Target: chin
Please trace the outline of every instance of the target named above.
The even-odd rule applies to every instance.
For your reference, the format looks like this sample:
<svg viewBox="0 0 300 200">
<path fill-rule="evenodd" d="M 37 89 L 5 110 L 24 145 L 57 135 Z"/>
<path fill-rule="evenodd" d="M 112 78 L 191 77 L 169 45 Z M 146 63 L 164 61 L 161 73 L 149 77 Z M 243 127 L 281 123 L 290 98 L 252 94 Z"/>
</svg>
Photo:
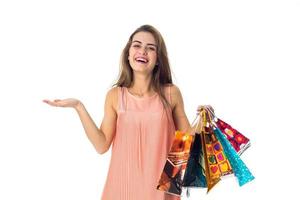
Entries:
<svg viewBox="0 0 300 200">
<path fill-rule="evenodd" d="M 152 72 L 148 70 L 150 69 L 146 68 L 142 69 L 141 67 L 134 67 L 132 68 L 134 72 L 139 72 L 146 73 L 150 73 Z"/>
</svg>

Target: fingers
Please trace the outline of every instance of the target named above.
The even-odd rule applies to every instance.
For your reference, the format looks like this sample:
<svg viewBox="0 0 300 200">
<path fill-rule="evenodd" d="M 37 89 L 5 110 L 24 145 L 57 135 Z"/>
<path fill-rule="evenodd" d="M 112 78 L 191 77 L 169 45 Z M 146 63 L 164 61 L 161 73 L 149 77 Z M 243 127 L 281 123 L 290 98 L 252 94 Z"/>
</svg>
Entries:
<svg viewBox="0 0 300 200">
<path fill-rule="evenodd" d="M 199 111 L 207 107 L 206 105 L 200 105 L 199 107 L 198 105 L 197 111 Z"/>
<path fill-rule="evenodd" d="M 208 105 L 208 107 L 214 114 L 214 110 L 212 106 L 210 105 Z"/>
<path fill-rule="evenodd" d="M 205 105 L 199 105 L 197 109 L 199 111 L 204 108 L 205 108 Z"/>
<path fill-rule="evenodd" d="M 212 109 L 212 106 L 210 105 L 199 105 L 197 109 L 198 110 L 202 109 L 203 108 L 207 108 L 207 107 L 211 109 Z"/>
<path fill-rule="evenodd" d="M 197 116 L 199 114 L 201 110 L 207 108 L 211 110 L 213 113 L 214 111 L 214 110 L 212 106 L 210 105 L 199 105 L 197 108 Z"/>
<path fill-rule="evenodd" d="M 58 103 L 62 100 L 59 99 L 55 99 L 54 101 L 49 101 L 51 100 L 44 99 L 43 102 L 48 104 L 52 106 L 62 106 Z"/>
</svg>

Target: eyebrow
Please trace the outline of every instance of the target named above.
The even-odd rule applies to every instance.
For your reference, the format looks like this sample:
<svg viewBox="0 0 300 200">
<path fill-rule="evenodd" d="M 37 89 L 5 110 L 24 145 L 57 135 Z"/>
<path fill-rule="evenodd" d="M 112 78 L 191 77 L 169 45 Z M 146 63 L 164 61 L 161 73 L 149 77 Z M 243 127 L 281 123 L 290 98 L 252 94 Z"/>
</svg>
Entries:
<svg viewBox="0 0 300 200">
<path fill-rule="evenodd" d="M 142 42 L 137 40 L 133 40 L 135 41 L 132 41 L 132 43 L 137 42 L 141 44 Z M 151 43 L 147 43 L 147 45 L 151 45 L 157 47 L 157 45 Z"/>
</svg>

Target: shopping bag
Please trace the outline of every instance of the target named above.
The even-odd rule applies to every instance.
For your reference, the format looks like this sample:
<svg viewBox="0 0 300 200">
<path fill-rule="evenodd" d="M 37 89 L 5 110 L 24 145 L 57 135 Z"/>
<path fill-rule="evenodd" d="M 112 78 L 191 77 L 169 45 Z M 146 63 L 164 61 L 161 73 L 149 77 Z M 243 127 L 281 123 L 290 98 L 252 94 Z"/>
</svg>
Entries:
<svg viewBox="0 0 300 200">
<path fill-rule="evenodd" d="M 161 190 L 171 194 L 180 196 L 182 192 L 182 186 L 183 178 L 186 168 L 187 162 L 189 155 L 191 144 L 193 139 L 193 135 L 179 131 L 175 131 L 175 137 L 170 151 L 167 157 L 167 159 L 157 187 L 158 190 Z"/>
<path fill-rule="evenodd" d="M 234 148 L 236 152 L 240 155 L 249 147 L 250 147 L 250 139 L 245 136 L 237 130 L 227 123 L 219 118 L 215 116 L 214 111 L 210 108 L 212 107 L 206 107 L 207 113 L 208 111 L 212 118 L 212 123 L 216 123 L 215 124 L 227 138 L 231 144 Z"/>
<path fill-rule="evenodd" d="M 187 187 L 200 187 L 204 188 L 208 186 L 207 185 L 205 174 L 204 155 L 202 145 L 201 134 L 196 132 L 194 138 L 191 148 L 190 153 L 188 160 L 187 165 L 185 172 L 183 181 L 182 186 Z"/>
<path fill-rule="evenodd" d="M 240 186 L 241 186 L 253 180 L 255 178 L 254 177 L 243 161 L 241 160 L 239 156 L 224 134 L 222 134 L 221 130 L 218 128 L 216 126 L 214 131 L 216 135 L 223 147 L 225 151 L 226 156 L 230 162 L 231 165 L 233 169 L 234 173 L 238 180 Z"/>
<path fill-rule="evenodd" d="M 238 180 L 240 186 L 241 186 L 251 181 L 255 178 L 242 160 L 241 160 L 239 156 L 250 144 L 250 140 L 228 124 L 216 117 L 211 108 L 212 107 L 202 106 L 198 115 L 198 119 L 196 125 L 193 126 L 193 134 L 189 133 L 184 133 L 180 131 L 176 131 L 174 140 L 158 184 L 157 189 L 176 195 L 180 196 L 183 188 L 195 188 L 193 187 L 207 188 L 208 193 L 221 179 L 221 177 L 234 173 Z"/>
<path fill-rule="evenodd" d="M 222 133 L 224 133 L 227 138 L 237 153 L 240 155 L 249 147 L 250 147 L 250 140 L 245 136 L 235 129 L 233 128 L 227 123 L 222 120 L 217 118 L 216 123 L 217 127 L 220 129 Z"/>
<path fill-rule="evenodd" d="M 204 188 L 208 186 L 207 185 L 205 174 L 204 155 L 202 144 L 203 146 L 202 141 L 200 133 L 200 129 L 199 124 L 200 126 L 200 120 L 198 116 L 197 115 L 192 124 L 196 121 L 196 124 L 193 129 L 194 129 L 194 137 L 191 145 L 190 154 L 188 160 L 187 165 L 184 176 L 182 185 L 185 187 L 190 187 L 188 188 L 195 187 L 200 187 Z"/>
<path fill-rule="evenodd" d="M 221 177 L 233 173 L 231 166 L 223 150 L 222 144 L 218 140 L 214 133 L 212 124 L 211 123 L 211 115 L 204 109 L 203 108 L 200 112 L 202 126 L 201 127 L 201 133 L 204 150 L 204 157 L 205 167 L 207 186 L 207 192 L 209 192 L 221 179 Z"/>
</svg>

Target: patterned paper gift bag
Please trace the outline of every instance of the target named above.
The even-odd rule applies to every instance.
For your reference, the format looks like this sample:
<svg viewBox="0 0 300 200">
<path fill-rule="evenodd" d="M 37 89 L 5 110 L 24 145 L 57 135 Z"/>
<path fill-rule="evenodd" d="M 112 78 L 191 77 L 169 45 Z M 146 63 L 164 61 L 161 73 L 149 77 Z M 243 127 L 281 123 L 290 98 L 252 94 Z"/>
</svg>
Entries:
<svg viewBox="0 0 300 200">
<path fill-rule="evenodd" d="M 222 133 L 218 127 L 215 127 L 215 131 L 214 129 L 215 134 L 222 145 L 224 149 L 225 154 L 229 161 L 233 169 L 233 171 L 235 175 L 238 180 L 240 186 L 241 186 L 253 180 L 255 178 L 254 177 L 243 161 L 240 158 L 238 154 L 231 144 L 227 139 L 225 135 Z"/>
<path fill-rule="evenodd" d="M 250 145 L 249 139 L 244 136 L 229 125 L 223 121 L 217 118 L 212 110 L 209 107 L 205 109 L 207 113 L 211 120 L 210 121 L 213 129 L 213 131 L 217 139 L 222 146 L 224 150 L 225 155 L 227 158 L 232 168 L 234 174 L 238 180 L 240 186 L 241 186 L 251 181 L 255 178 L 250 171 L 243 161 L 239 157 L 242 152 Z M 231 139 L 235 136 L 236 136 L 239 145 L 235 145 L 235 139 Z M 238 139 L 239 137 L 244 138 L 242 139 Z M 218 119 L 216 120 L 212 120 L 213 119 Z"/>
<path fill-rule="evenodd" d="M 203 155 L 202 144 L 199 132 L 199 130 L 197 134 L 197 130 L 200 126 L 200 116 L 197 115 L 192 124 L 192 128 L 189 132 L 185 133 L 180 131 L 175 131 L 175 138 L 172 144 L 172 146 L 167 158 L 167 160 L 162 173 L 158 184 L 157 189 L 176 195 L 180 196 L 182 192 L 182 188 L 186 186 L 202 187 L 206 187 L 206 181 L 204 168 Z"/>
<path fill-rule="evenodd" d="M 191 147 L 190 154 L 187 164 L 183 181 L 182 186 L 191 188 L 194 187 L 199 187 L 206 188 L 207 184 L 205 174 L 204 155 L 202 146 L 202 142 L 200 133 L 195 132 L 194 140 Z"/>
<path fill-rule="evenodd" d="M 180 131 L 176 131 L 174 140 L 170 151 L 168 155 L 167 160 L 160 178 L 157 188 L 159 190 L 165 191 L 165 192 L 173 194 L 178 195 L 180 196 L 182 192 L 182 184 L 184 173 L 186 168 L 187 162 L 189 155 L 191 144 L 193 140 L 193 135 L 192 135 L 188 133 L 184 133 Z"/>
<path fill-rule="evenodd" d="M 205 171 L 206 175 L 207 187 L 207 192 L 209 192 L 220 180 L 221 176 L 223 176 L 234 173 L 233 172 L 230 163 L 226 156 L 221 143 L 215 135 L 211 121 L 211 116 L 209 112 L 206 112 L 208 111 L 204 108 L 200 110 L 201 122 L 201 131 L 200 129 L 202 139 L 204 155 Z"/>
<path fill-rule="evenodd" d="M 219 118 L 216 117 L 213 111 L 210 107 L 206 107 L 207 111 L 211 114 L 212 118 L 213 118 L 212 121 L 221 131 L 226 137 L 229 141 L 237 153 L 240 155 L 249 147 L 250 147 L 250 142 L 249 138 L 248 138 L 238 131 L 230 126 L 230 125 Z"/>
<path fill-rule="evenodd" d="M 198 115 L 194 122 L 198 119 L 196 124 L 192 128 L 193 133 L 184 133 L 180 131 L 176 131 L 174 140 L 158 184 L 157 189 L 176 195 L 180 196 L 183 188 L 187 188 L 187 192 L 193 187 L 207 188 L 208 193 L 221 179 L 221 177 L 234 173 L 238 180 L 240 186 L 254 179 L 254 177 L 239 156 L 250 144 L 249 139 L 234 129 L 229 125 L 215 116 L 211 107 L 206 106 L 202 106 Z"/>
<path fill-rule="evenodd" d="M 200 187 L 204 188 L 207 187 L 206 179 L 205 175 L 204 154 L 202 145 L 202 141 L 200 131 L 200 117 L 198 114 L 197 116 L 193 123 L 193 125 L 196 120 L 196 124 L 194 127 L 194 137 L 193 141 L 191 145 L 190 153 L 187 164 L 182 185 L 185 187 L 190 187 L 188 188 L 196 187 Z"/>
</svg>

